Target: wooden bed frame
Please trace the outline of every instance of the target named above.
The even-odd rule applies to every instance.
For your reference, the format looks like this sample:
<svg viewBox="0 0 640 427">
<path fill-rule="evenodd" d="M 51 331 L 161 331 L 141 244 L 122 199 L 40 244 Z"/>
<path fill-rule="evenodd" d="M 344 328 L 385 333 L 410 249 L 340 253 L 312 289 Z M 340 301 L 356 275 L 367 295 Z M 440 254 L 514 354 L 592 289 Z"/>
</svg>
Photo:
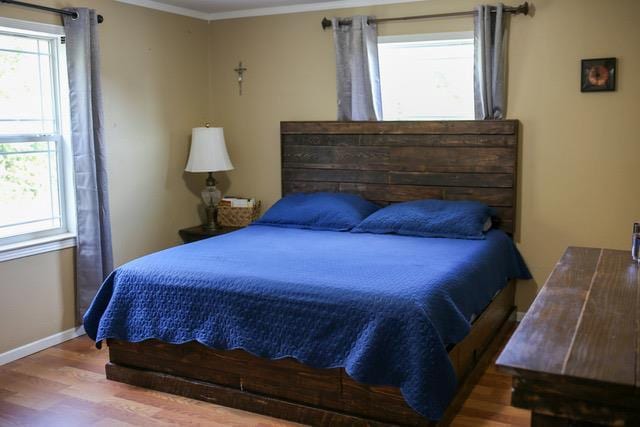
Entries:
<svg viewBox="0 0 640 427">
<path fill-rule="evenodd" d="M 515 311 L 514 303 L 515 283 L 511 282 L 496 297 L 474 322 L 470 334 L 448 352 L 460 383 L 458 392 L 440 423 L 430 422 L 409 408 L 396 387 L 364 385 L 350 378 L 342 368 L 314 369 L 292 359 L 272 360 L 257 357 L 241 350 L 224 351 L 212 349 L 196 342 L 177 345 L 151 340 L 140 343 L 108 340 L 110 361 L 106 366 L 107 378 L 113 380 L 312 425 L 352 426 L 357 425 L 446 425 L 457 411 L 509 328 Z M 282 195 L 298 191 L 337 191 L 358 193 L 369 199 L 383 204 L 425 198 L 439 198 L 453 200 L 469 199 L 485 202 L 496 209 L 499 227 L 512 234 L 515 229 L 515 218 L 518 139 L 518 121 L 363 122 L 281 122 L 282 172 Z"/>
</svg>

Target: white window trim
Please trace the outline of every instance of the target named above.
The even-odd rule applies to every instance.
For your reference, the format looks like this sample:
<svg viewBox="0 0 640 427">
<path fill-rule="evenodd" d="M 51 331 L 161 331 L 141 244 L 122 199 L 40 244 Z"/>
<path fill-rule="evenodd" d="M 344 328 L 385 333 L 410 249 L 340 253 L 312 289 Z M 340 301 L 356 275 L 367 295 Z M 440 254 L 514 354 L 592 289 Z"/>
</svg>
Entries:
<svg viewBox="0 0 640 427">
<path fill-rule="evenodd" d="M 75 208 L 75 187 L 73 181 L 73 158 L 69 143 L 62 143 L 62 150 L 63 163 L 64 167 L 62 184 L 64 193 L 63 209 L 67 210 L 66 221 L 66 230 L 60 233 L 48 236 L 6 244 L 0 246 L 0 262 L 8 261 L 25 257 L 73 247 L 77 246 Z M 4 27 L 19 30 L 24 34 L 38 36 L 44 35 L 49 36 L 54 35 L 61 36 L 65 35 L 63 26 L 26 21 L 9 18 L 0 17 L 0 27 Z M 70 142 L 70 124 L 68 115 L 62 115 L 62 131 L 63 139 Z M 68 92 L 67 85 L 66 70 L 59 69 L 59 78 L 61 89 Z M 60 98 L 64 112 L 68 110 L 68 100 Z M 65 55 L 65 49 L 59 49 L 59 56 Z"/>
<path fill-rule="evenodd" d="M 461 32 L 441 32 L 437 33 L 415 34 L 381 36 L 378 37 L 378 43 L 397 43 L 410 42 L 433 41 L 456 40 L 473 39 L 474 35 L 473 31 L 465 31 Z"/>
<path fill-rule="evenodd" d="M 51 236 L 29 240 L 7 245 L 0 246 L 0 262 L 8 261 L 29 256 L 40 254 L 48 252 L 61 250 L 66 248 L 75 247 L 77 244 L 77 237 L 72 233 L 63 233 Z"/>
<path fill-rule="evenodd" d="M 28 34 L 39 35 L 55 35 L 64 36 L 64 26 L 33 22 L 3 17 L 0 17 L 0 26 L 7 27 L 17 30 L 21 30 Z"/>
</svg>

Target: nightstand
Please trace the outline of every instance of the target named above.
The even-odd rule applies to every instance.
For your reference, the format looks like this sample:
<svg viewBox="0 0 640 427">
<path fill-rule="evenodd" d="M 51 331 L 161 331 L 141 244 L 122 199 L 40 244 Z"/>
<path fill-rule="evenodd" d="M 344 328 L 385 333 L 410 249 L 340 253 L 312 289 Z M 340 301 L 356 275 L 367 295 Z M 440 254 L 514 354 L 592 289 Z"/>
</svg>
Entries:
<svg viewBox="0 0 640 427">
<path fill-rule="evenodd" d="M 244 227 L 226 227 L 220 226 L 215 230 L 209 230 L 200 225 L 198 226 L 187 228 L 179 230 L 179 234 L 182 239 L 184 243 L 188 243 L 193 242 L 211 237 L 217 236 L 238 230 Z"/>
</svg>

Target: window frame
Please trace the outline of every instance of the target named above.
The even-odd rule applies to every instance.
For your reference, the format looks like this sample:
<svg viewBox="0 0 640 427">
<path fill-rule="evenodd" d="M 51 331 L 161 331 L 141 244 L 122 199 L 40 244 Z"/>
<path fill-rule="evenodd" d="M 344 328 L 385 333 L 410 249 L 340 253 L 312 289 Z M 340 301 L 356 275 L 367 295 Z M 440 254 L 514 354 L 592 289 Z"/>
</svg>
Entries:
<svg viewBox="0 0 640 427">
<path fill-rule="evenodd" d="M 0 143 L 33 142 L 56 142 L 56 154 L 60 211 L 60 227 L 0 238 L 0 262 L 31 255 L 72 247 L 76 245 L 75 187 L 73 177 L 73 157 L 71 148 L 68 80 L 66 69 L 66 53 L 63 47 L 64 30 L 62 26 L 30 22 L 0 17 L 0 34 L 5 34 L 45 40 L 49 43 L 51 59 L 52 94 L 54 99 L 54 133 L 41 133 L 5 135 L 0 135 Z"/>
<path fill-rule="evenodd" d="M 469 40 L 473 41 L 475 47 L 474 33 L 471 29 L 467 31 L 445 32 L 424 33 L 378 36 L 377 41 L 378 47 L 382 44 L 393 43 L 430 42 L 444 42 L 460 40 L 468 41 Z M 384 101 L 383 103 L 383 121 L 407 121 L 416 120 L 411 118 L 401 119 L 396 118 L 390 119 L 385 118 Z M 448 119 L 446 120 L 474 120 L 474 117 L 472 113 L 471 117 L 464 117 Z M 421 119 L 424 120 L 444 120 L 442 119 Z M 381 92 L 383 92 L 382 85 L 382 75 L 381 78 Z"/>
</svg>

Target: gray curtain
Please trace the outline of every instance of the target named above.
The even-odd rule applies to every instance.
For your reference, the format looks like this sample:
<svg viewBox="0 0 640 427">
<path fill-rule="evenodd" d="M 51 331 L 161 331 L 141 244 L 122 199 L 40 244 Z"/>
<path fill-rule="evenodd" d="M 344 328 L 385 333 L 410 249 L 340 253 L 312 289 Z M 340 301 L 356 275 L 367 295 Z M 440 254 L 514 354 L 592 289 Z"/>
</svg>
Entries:
<svg viewBox="0 0 640 427">
<path fill-rule="evenodd" d="M 503 3 L 496 6 L 481 5 L 476 8 L 474 31 L 475 54 L 474 63 L 474 81 L 475 119 L 503 119 L 506 115 L 506 37 L 507 15 L 504 11 Z"/>
<path fill-rule="evenodd" d="M 332 22 L 336 55 L 337 77 L 338 119 L 342 121 L 361 120 L 382 120 L 382 105 L 377 40 L 377 27 L 375 23 L 369 24 L 367 16 L 353 16 L 350 25 L 340 25 L 341 18 L 333 18 Z"/>
<path fill-rule="evenodd" d="M 73 150 L 77 213 L 76 293 L 77 322 L 81 321 L 82 316 L 89 306 L 97 290 L 106 276 L 111 272 L 113 266 L 105 148 L 104 143 L 102 99 L 100 76 L 99 51 L 97 32 L 97 15 L 94 10 L 80 9 L 69 9 L 78 13 L 78 18 L 64 16 L 70 97 L 72 146 Z"/>
</svg>

